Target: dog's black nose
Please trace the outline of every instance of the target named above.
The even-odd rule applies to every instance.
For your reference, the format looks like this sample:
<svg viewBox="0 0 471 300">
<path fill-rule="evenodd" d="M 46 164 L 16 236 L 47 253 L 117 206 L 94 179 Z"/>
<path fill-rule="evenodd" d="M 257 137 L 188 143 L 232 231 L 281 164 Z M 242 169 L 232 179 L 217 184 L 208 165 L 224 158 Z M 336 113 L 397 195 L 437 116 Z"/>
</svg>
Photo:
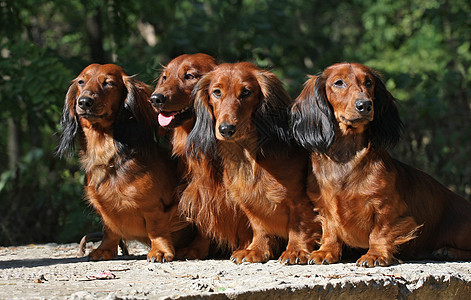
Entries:
<svg viewBox="0 0 471 300">
<path fill-rule="evenodd" d="M 80 97 L 78 100 L 78 105 L 81 109 L 85 110 L 89 109 L 93 106 L 94 102 L 94 100 L 92 98 L 88 97 Z"/>
<path fill-rule="evenodd" d="M 357 100 L 354 105 L 356 110 L 361 114 L 364 115 L 368 114 L 372 111 L 373 107 L 373 105 L 372 101 L 368 100 L 360 99 L 361 100 Z"/>
<path fill-rule="evenodd" d="M 152 94 L 150 98 L 151 103 L 155 106 L 161 105 L 167 101 L 167 97 L 164 95 L 160 93 L 155 93 L 157 94 Z"/>
<path fill-rule="evenodd" d="M 235 134 L 236 130 L 236 126 L 231 124 L 223 123 L 219 126 L 219 131 L 221 135 L 225 138 L 229 138 L 233 136 Z"/>
</svg>

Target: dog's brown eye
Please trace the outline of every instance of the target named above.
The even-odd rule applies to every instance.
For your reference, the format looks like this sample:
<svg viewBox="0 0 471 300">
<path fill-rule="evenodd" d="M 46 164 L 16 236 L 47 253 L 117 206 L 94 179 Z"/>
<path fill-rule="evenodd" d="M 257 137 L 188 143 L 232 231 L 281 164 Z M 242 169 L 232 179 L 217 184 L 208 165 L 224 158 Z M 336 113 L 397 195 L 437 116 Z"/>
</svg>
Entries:
<svg viewBox="0 0 471 300">
<path fill-rule="evenodd" d="M 187 73 L 184 75 L 184 79 L 189 80 L 195 79 L 196 78 L 193 74 Z"/>
<path fill-rule="evenodd" d="M 164 76 L 163 74 L 162 79 L 164 82 L 167 78 L 167 76 L 165 75 Z"/>
<path fill-rule="evenodd" d="M 221 98 L 222 93 L 221 92 L 219 89 L 215 89 L 213 92 L 214 97 L 219 98 L 217 99 Z"/>
<path fill-rule="evenodd" d="M 251 91 L 247 89 L 243 89 L 240 95 L 240 99 L 241 98 L 243 99 L 248 97 L 250 96 L 252 92 Z"/>
<path fill-rule="evenodd" d="M 364 85 L 368 88 L 372 86 L 372 82 L 371 79 L 367 78 L 366 79 Z"/>
<path fill-rule="evenodd" d="M 104 83 L 103 81 L 103 86 L 105 87 L 109 87 L 113 86 L 113 82 L 109 81 L 105 81 Z"/>
<path fill-rule="evenodd" d="M 335 81 L 333 85 L 337 87 L 343 87 L 345 86 L 345 82 L 342 80 L 339 79 Z"/>
<path fill-rule="evenodd" d="M 85 81 L 84 80 L 80 80 L 77 82 L 79 86 L 83 86 L 85 83 Z"/>
</svg>

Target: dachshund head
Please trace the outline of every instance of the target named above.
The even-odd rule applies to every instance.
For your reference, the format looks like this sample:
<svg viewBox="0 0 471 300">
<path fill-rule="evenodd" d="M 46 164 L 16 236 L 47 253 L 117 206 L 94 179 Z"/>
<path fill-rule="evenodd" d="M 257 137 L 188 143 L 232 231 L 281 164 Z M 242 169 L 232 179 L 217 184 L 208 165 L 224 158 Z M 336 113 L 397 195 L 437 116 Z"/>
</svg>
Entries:
<svg viewBox="0 0 471 300">
<path fill-rule="evenodd" d="M 150 98 L 152 104 L 159 114 L 158 119 L 161 126 L 172 128 L 178 127 L 193 116 L 193 112 L 191 100 L 191 94 L 194 87 L 201 78 L 201 77 L 215 68 L 217 64 L 215 58 L 203 53 L 187 54 L 181 55 L 173 59 L 164 69 L 161 75 L 158 79 L 156 87 Z"/>
<path fill-rule="evenodd" d="M 127 75 L 121 67 L 111 64 L 100 65 L 96 64 L 91 64 L 82 71 L 78 77 L 74 79 L 67 92 L 61 121 L 62 133 L 57 153 L 61 156 L 74 148 L 74 141 L 78 132 L 82 132 L 82 128 L 89 128 L 102 133 L 112 135 L 119 147 L 132 146 L 142 142 L 154 134 L 155 113 L 147 100 L 150 95 L 150 90 L 148 86 Z"/>
<path fill-rule="evenodd" d="M 248 140 L 255 140 L 260 150 L 266 153 L 274 143 L 285 142 L 289 141 L 289 108 L 291 101 L 282 84 L 273 73 L 258 68 L 250 63 L 242 62 L 233 64 L 222 64 L 202 78 L 194 90 L 195 97 L 196 123 L 187 140 L 187 151 L 191 155 L 199 151 L 207 155 L 214 151 L 216 140 L 227 142 L 239 142 L 243 143 Z"/>
<path fill-rule="evenodd" d="M 293 133 L 297 141 L 304 147 L 310 150 L 325 153 L 334 142 L 337 135 L 365 134 L 375 148 L 386 148 L 394 146 L 399 140 L 403 130 L 403 125 L 399 117 L 395 99 L 387 90 L 379 75 L 371 69 L 363 65 L 355 63 L 339 63 L 326 68 L 319 76 L 314 76 L 308 79 L 302 92 L 296 100 L 292 110 Z"/>
</svg>

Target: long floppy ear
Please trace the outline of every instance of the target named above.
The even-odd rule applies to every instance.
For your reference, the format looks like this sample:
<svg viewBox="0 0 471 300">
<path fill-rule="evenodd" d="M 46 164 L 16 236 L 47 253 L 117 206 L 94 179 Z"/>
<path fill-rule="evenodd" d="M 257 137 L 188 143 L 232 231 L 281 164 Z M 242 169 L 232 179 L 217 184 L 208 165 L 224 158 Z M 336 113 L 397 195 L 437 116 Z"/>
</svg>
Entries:
<svg viewBox="0 0 471 300">
<path fill-rule="evenodd" d="M 125 87 L 127 91 L 127 95 L 124 104 L 125 108 L 132 113 L 133 116 L 136 117 L 137 121 L 144 126 L 151 128 L 155 127 L 156 123 L 156 117 L 157 115 L 153 109 L 148 99 L 149 99 L 152 91 L 150 87 L 146 84 L 133 78 L 132 76 L 123 76 L 123 80 Z"/>
<path fill-rule="evenodd" d="M 198 158 L 203 155 L 210 159 L 215 158 L 216 150 L 215 123 L 212 108 L 209 103 L 209 86 L 211 79 L 211 73 L 209 73 L 203 77 L 194 88 L 192 97 L 194 100 L 194 105 L 196 121 L 194 126 L 187 138 L 186 145 L 186 152 L 189 157 Z"/>
<path fill-rule="evenodd" d="M 303 90 L 300 95 L 296 99 L 291 111 L 292 123 L 292 130 L 295 140 L 303 147 L 311 151 L 316 151 L 322 153 L 326 153 L 335 139 L 335 117 L 330 104 L 327 99 L 325 91 L 325 77 L 321 76 L 312 76 L 306 82 Z"/>
<path fill-rule="evenodd" d="M 124 150 L 128 147 L 144 146 L 139 150 L 145 150 L 149 145 L 155 143 L 154 138 L 158 128 L 156 114 L 148 100 L 151 93 L 150 87 L 130 76 L 123 76 L 124 89 L 123 96 L 124 99 L 114 127 L 114 131 L 113 135 L 119 150 Z"/>
<path fill-rule="evenodd" d="M 75 147 L 75 139 L 79 126 L 78 122 L 75 115 L 75 102 L 77 94 L 77 85 L 75 80 L 74 80 L 68 90 L 66 95 L 64 104 L 63 111 L 60 122 L 61 130 L 61 135 L 58 147 L 57 148 L 55 154 L 61 157 L 65 155 L 67 156 L 71 156 Z"/>
<path fill-rule="evenodd" d="M 404 126 L 400 118 L 396 104 L 396 100 L 386 88 L 379 75 L 375 72 L 373 72 L 375 83 L 374 115 L 374 119 L 371 123 L 371 127 L 372 135 L 371 139 L 374 146 L 378 148 L 390 148 L 395 146 L 400 139 L 404 130 Z"/>
<path fill-rule="evenodd" d="M 258 145 L 265 154 L 271 149 L 273 149 L 273 145 L 277 143 L 290 143 L 289 114 L 289 108 L 291 107 L 292 101 L 290 97 L 284 88 L 282 83 L 273 73 L 263 70 L 258 70 L 256 76 L 257 80 L 261 90 L 262 96 L 261 103 L 257 110 L 255 111 L 254 120 L 258 136 Z"/>
</svg>

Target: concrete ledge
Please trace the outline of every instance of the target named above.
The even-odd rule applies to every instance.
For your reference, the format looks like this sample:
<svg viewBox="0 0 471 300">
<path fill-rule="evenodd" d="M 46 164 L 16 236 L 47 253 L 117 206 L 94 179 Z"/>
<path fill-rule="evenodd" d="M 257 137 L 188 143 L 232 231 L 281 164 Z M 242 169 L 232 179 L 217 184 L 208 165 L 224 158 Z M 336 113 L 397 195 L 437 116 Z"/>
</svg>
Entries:
<svg viewBox="0 0 471 300">
<path fill-rule="evenodd" d="M 112 261 L 102 262 L 88 262 L 86 258 L 76 256 L 79 244 L 58 245 L 57 244 L 0 248 L 0 299 L 36 299 L 40 298 L 53 299 L 246 299 L 411 299 L 471 299 L 471 262 L 408 262 L 400 265 L 367 269 L 358 267 L 353 263 L 346 263 L 323 266 L 284 266 L 275 261 L 270 261 L 265 264 L 248 264 L 238 265 L 226 260 L 179 261 L 161 264 L 148 263 L 145 259 L 146 248 L 138 244 L 130 244 L 130 253 L 136 256 L 120 257 Z M 110 279 L 91 279 L 87 276 L 98 275 L 107 269 L 116 278 Z"/>
</svg>

